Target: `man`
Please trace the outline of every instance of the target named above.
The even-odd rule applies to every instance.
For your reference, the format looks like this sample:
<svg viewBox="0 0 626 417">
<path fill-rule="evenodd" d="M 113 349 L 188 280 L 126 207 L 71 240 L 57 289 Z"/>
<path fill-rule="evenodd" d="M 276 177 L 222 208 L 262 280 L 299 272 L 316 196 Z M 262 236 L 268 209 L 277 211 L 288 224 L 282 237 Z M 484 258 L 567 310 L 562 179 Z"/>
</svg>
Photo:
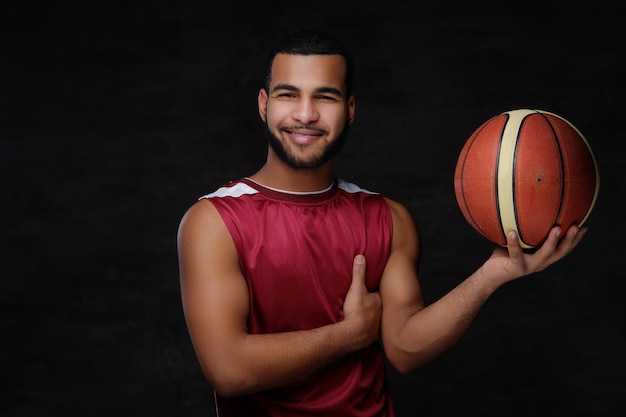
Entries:
<svg viewBox="0 0 626 417">
<path fill-rule="evenodd" d="M 196 202 L 181 219 L 178 240 L 182 300 L 188 328 L 199 362 L 216 395 L 216 405 L 220 416 L 394 416 L 385 376 L 383 349 L 391 365 L 403 373 L 413 372 L 448 349 L 463 336 L 490 295 L 506 282 L 544 269 L 574 250 L 586 230 L 573 226 L 564 234 L 555 226 L 545 244 L 533 254 L 522 252 L 514 232 L 509 234 L 506 248 L 496 248 L 490 258 L 475 272 L 438 301 L 425 305 L 417 274 L 419 239 L 412 217 L 402 204 L 333 177 L 333 162 L 355 117 L 355 99 L 352 93 L 352 57 L 336 39 L 324 33 L 300 31 L 286 37 L 270 52 L 265 86 L 258 94 L 259 115 L 265 123 L 269 143 L 266 163 L 252 176 L 227 184 Z"/>
</svg>

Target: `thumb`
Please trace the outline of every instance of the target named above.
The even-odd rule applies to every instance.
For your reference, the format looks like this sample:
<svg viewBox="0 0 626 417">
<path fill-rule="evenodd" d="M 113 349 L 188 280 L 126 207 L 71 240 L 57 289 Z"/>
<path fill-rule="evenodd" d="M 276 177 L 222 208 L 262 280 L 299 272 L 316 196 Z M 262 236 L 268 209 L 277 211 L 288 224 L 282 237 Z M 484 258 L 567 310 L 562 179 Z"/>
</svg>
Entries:
<svg viewBox="0 0 626 417">
<path fill-rule="evenodd" d="M 351 286 L 358 285 L 365 286 L 365 276 L 366 266 L 365 257 L 361 254 L 357 254 L 353 261 L 353 273 Z"/>
</svg>

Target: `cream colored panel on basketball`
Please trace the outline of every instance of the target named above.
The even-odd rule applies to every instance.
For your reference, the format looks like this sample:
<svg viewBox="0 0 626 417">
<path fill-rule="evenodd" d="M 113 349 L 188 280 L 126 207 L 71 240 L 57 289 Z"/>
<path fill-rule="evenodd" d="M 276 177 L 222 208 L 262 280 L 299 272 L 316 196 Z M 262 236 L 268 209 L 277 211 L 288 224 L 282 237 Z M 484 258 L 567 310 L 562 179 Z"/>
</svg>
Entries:
<svg viewBox="0 0 626 417">
<path fill-rule="evenodd" d="M 510 116 L 503 130 L 498 163 L 498 171 L 497 186 L 500 223 L 505 234 L 513 230 L 519 235 L 519 231 L 515 209 L 514 192 L 514 163 L 516 156 L 517 142 L 521 125 L 525 117 L 537 112 L 533 110 L 520 109 L 519 110 L 504 112 Z M 520 239 L 520 243 L 523 248 L 529 248 L 533 247 L 525 244 Z"/>
</svg>

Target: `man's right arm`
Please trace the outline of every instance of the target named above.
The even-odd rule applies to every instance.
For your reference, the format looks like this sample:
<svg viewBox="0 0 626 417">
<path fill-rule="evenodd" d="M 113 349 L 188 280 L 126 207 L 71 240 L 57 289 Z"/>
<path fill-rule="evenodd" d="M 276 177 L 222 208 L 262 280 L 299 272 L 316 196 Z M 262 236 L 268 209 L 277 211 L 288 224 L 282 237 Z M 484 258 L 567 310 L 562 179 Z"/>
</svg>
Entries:
<svg viewBox="0 0 626 417">
<path fill-rule="evenodd" d="M 345 300 L 343 321 L 315 329 L 275 334 L 249 334 L 247 327 L 249 308 L 248 287 L 240 269 L 235 246 L 226 226 L 214 206 L 207 200 L 200 200 L 185 213 L 178 230 L 178 250 L 182 303 L 188 330 L 202 369 L 213 388 L 223 396 L 235 396 L 279 386 L 301 379 L 341 357 L 370 344 L 378 339 L 381 310 L 381 301 L 378 293 L 369 293 L 364 285 L 365 263 L 354 263 L 353 281 Z"/>
</svg>

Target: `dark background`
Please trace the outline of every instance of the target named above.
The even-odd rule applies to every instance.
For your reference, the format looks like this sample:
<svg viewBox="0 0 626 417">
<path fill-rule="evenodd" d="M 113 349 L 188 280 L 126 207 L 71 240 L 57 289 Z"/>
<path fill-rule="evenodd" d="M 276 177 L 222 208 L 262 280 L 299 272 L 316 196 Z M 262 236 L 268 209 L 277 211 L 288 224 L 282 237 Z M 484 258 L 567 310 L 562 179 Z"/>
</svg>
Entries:
<svg viewBox="0 0 626 417">
<path fill-rule="evenodd" d="M 503 286 L 487 303 L 467 336 L 447 353 L 415 376 L 401 376 L 389 370 L 399 416 L 626 415 L 623 254 L 619 249 L 624 236 L 624 119 L 626 18 L 609 1 L 536 3 L 468 2 L 346 2 L 324 1 L 258 3 L 178 1 L 20 3 L 2 6 L 0 68 L 0 163 L 2 187 L 2 276 L 0 280 L 0 361 L 3 384 L 1 416 L 211 416 L 212 399 L 190 343 L 181 311 L 176 254 L 176 230 L 183 212 L 200 196 L 229 180 L 253 173 L 265 160 L 265 146 L 255 100 L 262 81 L 264 53 L 278 36 L 304 25 L 332 30 L 352 48 L 357 62 L 357 119 L 337 167 L 337 175 L 404 202 L 416 217 L 423 240 L 422 282 L 428 301 L 435 301 L 477 268 L 494 248 L 467 225 L 456 203 L 452 182 L 456 158 L 466 138 L 485 120 L 508 109 L 535 108 L 556 112 L 572 122 L 586 135 L 598 159 L 602 182 L 598 202 L 588 222 L 591 230 L 572 255 L 545 272 Z"/>
</svg>

